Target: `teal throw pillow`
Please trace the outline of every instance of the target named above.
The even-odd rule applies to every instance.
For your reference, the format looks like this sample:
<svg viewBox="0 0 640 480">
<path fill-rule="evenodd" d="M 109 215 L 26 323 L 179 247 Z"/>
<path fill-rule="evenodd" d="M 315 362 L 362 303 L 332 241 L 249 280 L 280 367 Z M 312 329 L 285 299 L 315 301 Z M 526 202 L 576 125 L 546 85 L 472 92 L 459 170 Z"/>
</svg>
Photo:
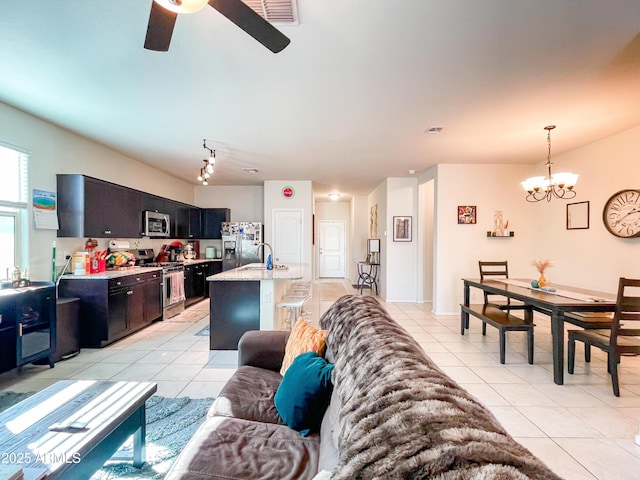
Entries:
<svg viewBox="0 0 640 480">
<path fill-rule="evenodd" d="M 282 419 L 287 426 L 298 431 L 304 436 L 310 433 L 319 431 L 320 425 L 331 396 L 332 388 L 331 376 L 334 365 L 327 363 L 325 359 L 313 351 L 298 355 L 287 370 L 276 392 L 274 400 L 276 408 Z"/>
</svg>

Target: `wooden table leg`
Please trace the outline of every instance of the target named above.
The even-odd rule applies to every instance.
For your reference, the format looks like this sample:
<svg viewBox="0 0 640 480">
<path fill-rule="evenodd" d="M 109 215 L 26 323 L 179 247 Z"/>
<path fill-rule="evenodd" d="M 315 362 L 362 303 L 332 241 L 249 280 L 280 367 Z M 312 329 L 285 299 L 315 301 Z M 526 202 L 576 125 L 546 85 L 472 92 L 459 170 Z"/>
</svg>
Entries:
<svg viewBox="0 0 640 480">
<path fill-rule="evenodd" d="M 461 334 L 464 335 L 464 329 L 469 329 L 469 314 L 463 310 L 461 312 Z M 464 294 L 463 298 L 464 298 L 463 302 L 465 306 L 470 306 L 470 286 L 465 281 L 464 286 Z"/>
<path fill-rule="evenodd" d="M 553 310 L 551 313 L 551 324 L 552 342 L 553 360 L 554 382 L 559 385 L 563 385 L 564 353 L 564 313 Z"/>
</svg>

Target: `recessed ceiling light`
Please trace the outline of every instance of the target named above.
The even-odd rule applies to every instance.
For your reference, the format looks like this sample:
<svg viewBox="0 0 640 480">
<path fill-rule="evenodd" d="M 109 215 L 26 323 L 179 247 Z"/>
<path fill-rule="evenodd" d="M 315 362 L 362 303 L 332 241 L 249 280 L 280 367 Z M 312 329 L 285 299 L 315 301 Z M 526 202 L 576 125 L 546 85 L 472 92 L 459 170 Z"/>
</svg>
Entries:
<svg viewBox="0 0 640 480">
<path fill-rule="evenodd" d="M 332 193 L 328 195 L 331 200 L 335 201 L 339 199 L 340 198 L 340 194 L 338 193 Z"/>
<path fill-rule="evenodd" d="M 412 175 L 416 173 L 416 170 L 415 169 L 412 169 L 408 170 L 408 172 L 411 176 Z"/>
<path fill-rule="evenodd" d="M 440 126 L 434 126 L 427 128 L 424 133 L 431 134 L 437 134 L 441 133 L 444 127 Z"/>
<path fill-rule="evenodd" d="M 257 173 L 260 171 L 256 168 L 244 167 L 242 167 L 242 170 L 248 173 Z"/>
</svg>

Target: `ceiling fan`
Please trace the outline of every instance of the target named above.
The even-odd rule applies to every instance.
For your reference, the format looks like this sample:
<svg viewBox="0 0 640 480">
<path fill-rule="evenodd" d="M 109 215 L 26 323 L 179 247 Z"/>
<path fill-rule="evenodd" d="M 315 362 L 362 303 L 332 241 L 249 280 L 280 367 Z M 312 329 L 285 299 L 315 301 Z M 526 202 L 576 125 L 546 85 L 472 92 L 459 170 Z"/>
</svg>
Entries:
<svg viewBox="0 0 640 480">
<path fill-rule="evenodd" d="M 156 51 L 168 51 L 177 15 L 184 13 L 193 13 L 203 8 L 207 3 L 216 10 L 274 53 L 278 53 L 290 43 L 290 39 L 284 35 L 243 2 L 238 0 L 153 0 L 150 13 L 144 48 Z"/>
</svg>

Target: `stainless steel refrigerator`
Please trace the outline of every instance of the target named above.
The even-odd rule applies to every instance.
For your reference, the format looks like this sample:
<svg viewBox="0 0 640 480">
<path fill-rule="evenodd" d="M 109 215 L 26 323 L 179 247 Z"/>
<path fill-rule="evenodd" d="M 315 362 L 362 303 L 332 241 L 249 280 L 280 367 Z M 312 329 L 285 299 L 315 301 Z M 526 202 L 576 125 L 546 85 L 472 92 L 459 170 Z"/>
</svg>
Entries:
<svg viewBox="0 0 640 480">
<path fill-rule="evenodd" d="M 223 271 L 228 270 L 252 263 L 263 263 L 264 253 L 264 247 L 258 247 L 262 242 L 262 222 L 224 222 L 222 225 L 222 239 L 223 259 L 222 263 Z"/>
</svg>

